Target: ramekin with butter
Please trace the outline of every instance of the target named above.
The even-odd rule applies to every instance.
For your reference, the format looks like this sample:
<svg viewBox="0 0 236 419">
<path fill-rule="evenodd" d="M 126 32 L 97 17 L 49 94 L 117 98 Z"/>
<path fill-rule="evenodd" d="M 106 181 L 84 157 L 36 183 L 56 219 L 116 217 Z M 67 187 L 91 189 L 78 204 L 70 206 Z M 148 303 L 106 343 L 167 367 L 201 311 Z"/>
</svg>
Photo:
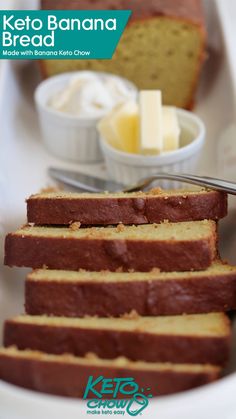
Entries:
<svg viewBox="0 0 236 419">
<path fill-rule="evenodd" d="M 67 159 L 81 163 L 86 162 L 95 162 L 103 159 L 99 144 L 97 125 L 100 119 L 106 115 L 115 107 L 127 101 L 136 99 L 137 93 L 137 89 L 132 83 L 118 76 L 106 73 L 86 71 L 66 73 L 52 77 L 40 83 L 35 92 L 35 100 L 39 118 L 43 141 L 50 152 L 63 159 Z"/>
<path fill-rule="evenodd" d="M 161 91 L 148 90 L 139 92 L 138 100 L 130 100 L 116 107 L 101 120 L 98 125 L 101 147 L 104 155 L 109 176 L 111 179 L 124 184 L 130 184 L 135 183 L 141 179 L 159 172 L 174 172 L 178 173 L 185 172 L 195 173 L 205 137 L 205 126 L 198 116 L 191 112 L 181 109 L 162 105 Z M 175 187 L 177 186 L 165 180 L 161 185 L 166 188 Z"/>
</svg>

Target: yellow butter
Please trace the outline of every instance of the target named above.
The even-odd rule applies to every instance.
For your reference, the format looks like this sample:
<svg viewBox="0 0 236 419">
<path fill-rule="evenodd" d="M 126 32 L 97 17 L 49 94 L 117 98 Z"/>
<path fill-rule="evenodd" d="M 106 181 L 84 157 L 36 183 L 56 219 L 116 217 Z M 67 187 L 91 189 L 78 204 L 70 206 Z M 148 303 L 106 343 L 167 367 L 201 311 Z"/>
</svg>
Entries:
<svg viewBox="0 0 236 419">
<path fill-rule="evenodd" d="M 139 148 L 141 154 L 159 154 L 163 149 L 163 123 L 162 100 L 162 94 L 160 90 L 142 90 L 139 95 L 139 102 L 140 124 Z"/>
<path fill-rule="evenodd" d="M 163 106 L 163 150 L 166 151 L 172 151 L 178 149 L 180 146 L 180 127 L 178 121 L 176 110 L 176 108 L 169 106 Z"/>
<path fill-rule="evenodd" d="M 177 116 L 176 108 L 169 106 L 161 106 L 161 91 L 140 91 L 139 103 L 132 100 L 126 102 L 116 107 L 105 117 L 99 122 L 98 127 L 101 136 L 113 147 L 124 152 L 138 154 L 153 155 L 175 150 L 180 147 L 179 141 L 180 137 L 180 128 Z"/>
<path fill-rule="evenodd" d="M 122 151 L 133 153 L 138 153 L 139 123 L 138 106 L 135 101 L 129 101 L 117 107 L 106 117 L 101 120 L 98 126 L 100 133 L 104 139 L 114 147 Z"/>
</svg>

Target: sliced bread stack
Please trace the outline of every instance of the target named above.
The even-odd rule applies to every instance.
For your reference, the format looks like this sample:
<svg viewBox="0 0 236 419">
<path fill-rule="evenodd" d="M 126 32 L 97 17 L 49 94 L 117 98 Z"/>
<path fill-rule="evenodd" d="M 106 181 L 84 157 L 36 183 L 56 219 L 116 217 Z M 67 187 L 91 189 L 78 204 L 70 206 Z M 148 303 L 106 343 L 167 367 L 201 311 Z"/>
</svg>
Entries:
<svg viewBox="0 0 236 419">
<path fill-rule="evenodd" d="M 167 394 L 192 388 L 215 380 L 220 374 L 229 357 L 231 332 L 230 322 L 225 312 L 236 308 L 236 268 L 220 262 L 218 254 L 216 221 L 227 214 L 227 198 L 225 194 L 209 190 L 189 191 L 167 191 L 153 190 L 147 193 L 100 194 L 44 193 L 31 196 L 27 201 L 28 224 L 6 237 L 5 263 L 10 266 L 23 266 L 37 268 L 27 277 L 25 291 L 25 314 L 6 321 L 4 332 L 4 347 L 0 351 L 0 378 L 17 385 L 44 392 L 74 397 L 82 397 L 89 376 L 120 377 L 133 377 L 141 387 L 150 387 L 153 395 Z"/>
</svg>

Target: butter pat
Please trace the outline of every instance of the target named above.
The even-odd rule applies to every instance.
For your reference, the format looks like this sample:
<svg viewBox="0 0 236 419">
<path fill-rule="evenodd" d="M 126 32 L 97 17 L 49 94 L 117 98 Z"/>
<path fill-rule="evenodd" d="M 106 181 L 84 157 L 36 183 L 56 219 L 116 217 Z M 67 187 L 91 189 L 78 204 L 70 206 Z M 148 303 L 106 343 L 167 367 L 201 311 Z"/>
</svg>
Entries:
<svg viewBox="0 0 236 419">
<path fill-rule="evenodd" d="M 180 146 L 179 142 L 180 136 L 180 129 L 177 116 L 176 109 L 176 108 L 169 106 L 163 106 L 163 135 L 164 139 L 163 150 L 166 151 L 172 151 L 178 149 Z"/>
<path fill-rule="evenodd" d="M 121 150 L 131 153 L 138 153 L 139 121 L 138 110 L 138 106 L 136 102 L 131 101 L 119 106 L 114 114 L 112 121 L 113 128 L 116 132 L 117 137 L 118 141 L 118 145 Z"/>
<path fill-rule="evenodd" d="M 157 90 L 148 90 L 144 91 L 141 91 L 139 97 L 140 121 L 140 125 L 139 148 L 141 154 L 160 154 L 164 147 L 163 134 L 163 121 L 162 100 L 162 96 L 161 91 Z"/>
<path fill-rule="evenodd" d="M 140 91 L 139 104 L 134 100 L 127 101 L 117 106 L 103 118 L 99 121 L 98 129 L 103 139 L 109 143 L 113 147 L 121 151 L 135 154 L 156 155 L 165 152 L 173 151 L 179 148 L 180 130 L 176 108 L 169 106 L 162 106 L 162 99 L 160 91 Z"/>
<path fill-rule="evenodd" d="M 122 151 L 130 153 L 138 153 L 139 123 L 138 106 L 135 101 L 130 101 L 118 106 L 111 111 L 106 117 L 102 119 L 98 125 L 99 131 L 103 138 L 107 140 L 112 146 Z"/>
</svg>

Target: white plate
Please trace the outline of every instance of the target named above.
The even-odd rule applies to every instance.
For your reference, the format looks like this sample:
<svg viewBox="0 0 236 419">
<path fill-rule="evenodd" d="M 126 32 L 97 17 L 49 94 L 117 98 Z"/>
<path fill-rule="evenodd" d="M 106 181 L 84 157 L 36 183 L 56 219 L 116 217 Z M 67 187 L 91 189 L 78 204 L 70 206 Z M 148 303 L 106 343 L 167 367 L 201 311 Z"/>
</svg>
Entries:
<svg viewBox="0 0 236 419">
<path fill-rule="evenodd" d="M 26 207 L 24 201 L 27 196 L 52 183 L 45 172 L 49 165 L 59 166 L 63 168 L 77 169 L 88 173 L 105 176 L 104 165 L 78 165 L 67 163 L 53 157 L 42 147 L 33 100 L 33 91 L 39 79 L 36 69 L 36 63 L 26 63 L 2 62 L 0 76 L 0 124 L 1 130 L 0 153 L 0 216 L 1 252 L 2 256 L 4 236 L 7 232 L 15 229 L 26 220 Z M 236 31 L 233 27 L 236 16 L 235 0 L 216 0 L 220 10 L 220 20 L 218 20 L 214 0 L 206 0 L 208 20 L 210 52 L 203 75 L 196 109 L 196 113 L 205 121 L 207 129 L 207 140 L 201 163 L 201 172 L 210 175 L 217 175 L 217 140 L 219 136 L 233 120 L 235 113 L 235 86 L 233 74 L 235 61 L 230 54 L 230 48 L 236 48 L 231 42 L 227 43 L 229 37 L 236 36 Z M 236 400 L 235 396 L 236 382 L 236 360 L 232 356 L 227 375 L 217 382 L 191 391 L 171 396 L 157 398 L 151 401 L 144 414 L 148 418 L 173 419 L 212 419 L 232 419 L 236 417 Z M 43 419 L 41 418 L 59 419 L 67 417 L 71 419 L 88 418 L 83 401 L 71 400 L 39 394 L 25 390 L 0 382 L 0 419 Z M 23 311 L 25 269 L 20 269 L 3 267 L 1 271 L 0 286 L 0 327 L 6 318 Z M 234 246 L 236 242 L 236 232 L 235 201 L 233 201 L 229 215 L 221 224 L 221 245 L 223 257 L 227 257 L 236 264 Z M 236 354 L 236 342 L 232 351 Z M 234 12 L 235 18 L 231 17 Z"/>
</svg>

